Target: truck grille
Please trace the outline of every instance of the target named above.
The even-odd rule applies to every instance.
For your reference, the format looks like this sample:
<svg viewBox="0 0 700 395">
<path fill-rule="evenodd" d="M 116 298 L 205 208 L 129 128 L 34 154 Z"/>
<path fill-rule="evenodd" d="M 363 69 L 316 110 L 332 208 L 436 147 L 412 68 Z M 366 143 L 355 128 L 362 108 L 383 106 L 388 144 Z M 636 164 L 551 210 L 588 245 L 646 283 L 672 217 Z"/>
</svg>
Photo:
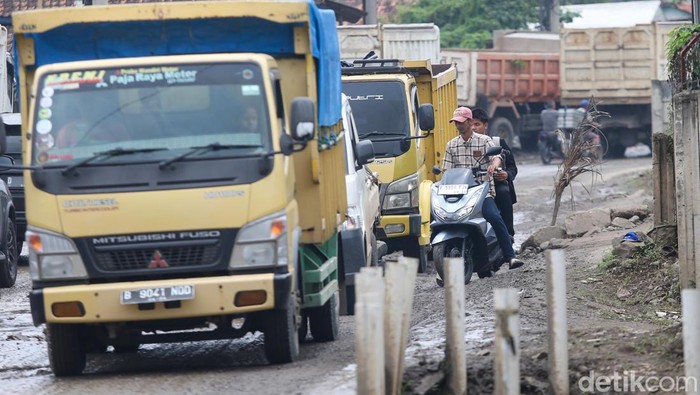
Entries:
<svg viewBox="0 0 700 395">
<path fill-rule="evenodd" d="M 210 245 L 188 246 L 156 249 L 154 248 L 96 252 L 95 255 L 98 268 L 104 271 L 126 271 L 144 269 L 148 269 L 150 263 L 155 261 L 161 263 L 156 263 L 157 267 L 188 267 L 212 265 L 217 263 L 217 259 L 220 255 L 221 246 L 220 242 Z M 160 259 L 154 258 L 160 252 Z"/>
</svg>

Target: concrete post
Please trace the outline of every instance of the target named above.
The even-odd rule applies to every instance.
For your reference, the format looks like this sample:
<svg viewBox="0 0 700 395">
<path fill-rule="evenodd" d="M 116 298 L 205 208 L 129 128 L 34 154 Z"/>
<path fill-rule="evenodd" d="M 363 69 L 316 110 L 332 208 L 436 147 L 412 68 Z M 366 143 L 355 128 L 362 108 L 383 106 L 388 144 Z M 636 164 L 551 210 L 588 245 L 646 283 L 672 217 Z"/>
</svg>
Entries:
<svg viewBox="0 0 700 395">
<path fill-rule="evenodd" d="M 356 277 L 355 332 L 355 339 L 357 370 L 357 394 L 385 395 L 385 385 L 384 368 L 385 364 L 384 349 L 384 285 L 381 268 L 375 267 L 363 267 Z"/>
<path fill-rule="evenodd" d="M 462 258 L 445 258 L 445 294 L 446 316 L 446 343 L 447 379 L 448 393 L 452 395 L 465 395 L 467 392 L 465 332 L 464 263 Z"/>
<path fill-rule="evenodd" d="M 385 281 L 384 316 L 385 366 L 386 394 L 394 395 L 399 393 L 401 379 L 400 364 L 402 329 L 402 324 L 406 291 L 402 280 L 408 275 L 407 265 L 403 262 L 387 262 L 385 269 Z"/>
<path fill-rule="evenodd" d="M 416 278 L 418 270 L 418 258 L 411 258 L 401 257 L 399 262 L 405 265 L 407 273 L 403 280 L 404 286 L 404 297 L 403 311 L 401 325 L 401 338 L 399 350 L 399 369 L 398 382 L 396 387 L 396 391 L 400 391 L 404 370 L 405 356 L 405 352 L 407 345 L 413 305 Z"/>
<path fill-rule="evenodd" d="M 548 356 L 549 368 L 549 377 L 552 393 L 556 395 L 569 394 L 568 359 L 567 307 L 566 294 L 566 264 L 563 250 L 547 250 L 546 254 L 547 276 L 547 286 L 548 338 L 549 352 Z"/>
<path fill-rule="evenodd" d="M 494 289 L 494 305 L 496 317 L 495 322 L 495 373 L 494 394 L 501 395 L 516 395 L 520 393 L 520 374 L 519 365 L 520 349 L 519 342 L 520 338 L 519 297 L 516 289 Z"/>
<path fill-rule="evenodd" d="M 686 389 L 686 394 L 691 394 L 695 395 L 700 394 L 700 390 L 698 382 L 700 379 L 700 337 L 697 336 L 700 334 L 700 289 L 684 289 L 681 294 L 682 308 L 683 334 L 685 375 L 688 385 Z"/>
</svg>

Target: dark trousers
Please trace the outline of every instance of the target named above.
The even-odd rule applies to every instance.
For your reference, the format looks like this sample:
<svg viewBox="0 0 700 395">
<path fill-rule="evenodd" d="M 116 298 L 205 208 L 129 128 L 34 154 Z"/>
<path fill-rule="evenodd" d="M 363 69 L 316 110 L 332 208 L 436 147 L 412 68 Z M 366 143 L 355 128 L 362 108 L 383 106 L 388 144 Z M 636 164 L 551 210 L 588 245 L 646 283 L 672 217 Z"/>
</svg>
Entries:
<svg viewBox="0 0 700 395">
<path fill-rule="evenodd" d="M 508 261 L 516 256 L 511 243 L 511 239 L 506 226 L 493 198 L 489 197 L 484 200 L 482 208 L 482 213 L 484 218 L 493 228 L 496 234 L 500 248 L 501 248 L 504 255 L 504 260 Z"/>
<path fill-rule="evenodd" d="M 496 193 L 495 202 L 510 235 L 512 236 L 515 234 L 513 222 L 513 205 L 511 197 L 509 184 L 506 182 L 496 182 L 495 187 Z"/>
</svg>

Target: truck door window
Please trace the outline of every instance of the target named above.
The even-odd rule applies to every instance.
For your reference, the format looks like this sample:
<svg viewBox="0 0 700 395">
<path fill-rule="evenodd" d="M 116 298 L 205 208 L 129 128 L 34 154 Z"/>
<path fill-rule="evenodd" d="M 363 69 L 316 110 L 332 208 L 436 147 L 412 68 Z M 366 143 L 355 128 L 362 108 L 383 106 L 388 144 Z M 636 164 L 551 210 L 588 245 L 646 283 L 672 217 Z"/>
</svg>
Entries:
<svg viewBox="0 0 700 395">
<path fill-rule="evenodd" d="M 413 128 L 415 132 L 414 136 L 419 136 L 421 133 L 418 120 L 418 109 L 420 105 L 419 103 L 417 91 L 417 87 L 413 86 L 411 89 L 412 105 L 412 119 L 414 122 Z M 417 140 L 416 143 L 420 145 L 420 140 Z"/>
</svg>

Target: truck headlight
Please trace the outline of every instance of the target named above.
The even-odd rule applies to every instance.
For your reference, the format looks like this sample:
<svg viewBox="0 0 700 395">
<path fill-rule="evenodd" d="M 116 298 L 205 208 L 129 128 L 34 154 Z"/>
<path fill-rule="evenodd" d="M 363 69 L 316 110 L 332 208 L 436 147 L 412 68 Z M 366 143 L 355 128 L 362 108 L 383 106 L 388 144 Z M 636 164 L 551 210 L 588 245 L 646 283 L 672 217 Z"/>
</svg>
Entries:
<svg viewBox="0 0 700 395">
<path fill-rule="evenodd" d="M 87 271 L 75 245 L 71 239 L 62 235 L 44 230 L 40 230 L 35 228 L 29 228 L 26 233 L 25 238 L 27 242 L 29 251 L 29 261 L 30 275 L 33 281 L 50 280 L 80 279 L 87 278 Z"/>
<path fill-rule="evenodd" d="M 238 233 L 229 264 L 229 269 L 257 268 L 280 266 L 286 266 L 288 263 L 287 228 L 287 217 L 285 212 L 280 212 L 251 223 L 243 227 Z"/>
<path fill-rule="evenodd" d="M 394 209 L 418 207 L 418 178 L 417 173 L 399 180 L 392 182 L 387 188 L 383 203 L 383 209 L 388 210 Z"/>
</svg>

